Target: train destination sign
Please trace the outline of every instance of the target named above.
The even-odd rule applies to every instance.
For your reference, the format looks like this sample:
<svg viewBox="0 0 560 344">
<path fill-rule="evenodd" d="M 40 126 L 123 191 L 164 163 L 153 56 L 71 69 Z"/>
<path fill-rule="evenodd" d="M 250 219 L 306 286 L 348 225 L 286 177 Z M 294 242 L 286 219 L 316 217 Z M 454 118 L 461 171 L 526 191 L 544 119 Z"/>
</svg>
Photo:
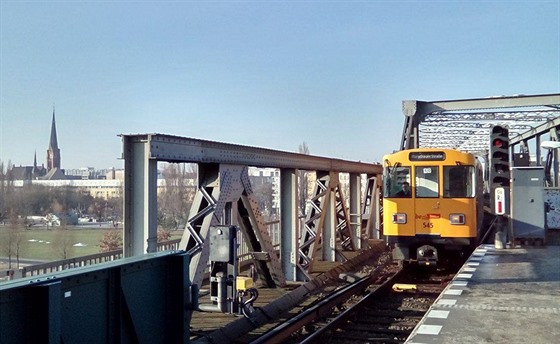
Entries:
<svg viewBox="0 0 560 344">
<path fill-rule="evenodd" d="M 409 160 L 412 161 L 444 161 L 445 159 L 445 153 L 443 152 L 439 152 L 435 151 L 437 152 L 413 152 L 409 153 Z"/>
</svg>

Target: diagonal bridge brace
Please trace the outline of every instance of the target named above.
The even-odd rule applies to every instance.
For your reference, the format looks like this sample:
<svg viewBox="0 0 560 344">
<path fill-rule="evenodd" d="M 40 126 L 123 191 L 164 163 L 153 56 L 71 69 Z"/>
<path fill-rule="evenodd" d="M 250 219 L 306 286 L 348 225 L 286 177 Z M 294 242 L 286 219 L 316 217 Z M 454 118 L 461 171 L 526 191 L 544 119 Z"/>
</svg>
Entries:
<svg viewBox="0 0 560 344">
<path fill-rule="evenodd" d="M 344 199 L 337 172 L 322 172 L 318 171 L 313 196 L 308 202 L 308 208 L 300 240 L 298 251 L 297 267 L 299 272 L 311 279 L 315 260 L 342 261 L 348 261 L 342 252 L 348 250 L 355 251 L 355 238 L 350 226 L 349 214 Z"/>
<path fill-rule="evenodd" d="M 209 227 L 220 225 L 239 225 L 243 239 L 250 252 L 258 253 L 267 252 L 267 260 L 255 259 L 255 265 L 260 279 L 269 287 L 284 286 L 286 282 L 278 256 L 275 251 L 268 233 L 249 180 L 247 166 L 222 164 L 199 164 L 199 171 L 200 175 L 198 188 L 191 208 L 183 237 L 180 243 L 180 248 L 185 250 L 192 254 L 190 266 L 191 279 L 193 284 L 202 285 L 209 261 L 209 245 L 205 245 L 209 237 Z"/>
</svg>

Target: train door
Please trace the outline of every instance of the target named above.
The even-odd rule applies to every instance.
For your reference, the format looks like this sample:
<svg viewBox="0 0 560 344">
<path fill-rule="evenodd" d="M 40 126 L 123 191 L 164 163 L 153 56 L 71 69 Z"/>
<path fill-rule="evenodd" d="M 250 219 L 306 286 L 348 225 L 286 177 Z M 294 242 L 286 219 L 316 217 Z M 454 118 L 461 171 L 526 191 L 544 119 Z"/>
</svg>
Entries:
<svg viewBox="0 0 560 344">
<path fill-rule="evenodd" d="M 476 191 L 477 189 L 476 180 L 477 176 L 475 167 L 470 165 L 443 166 L 443 201 L 445 205 L 445 217 L 449 219 L 449 224 L 447 232 L 441 233 L 448 237 L 477 237 L 477 225 L 478 221 Z"/>
<path fill-rule="evenodd" d="M 415 166 L 414 177 L 415 213 L 415 217 L 414 221 L 417 234 L 438 235 L 438 225 L 442 220 L 441 205 L 439 192 L 440 176 L 438 165 L 428 166 Z"/>
</svg>

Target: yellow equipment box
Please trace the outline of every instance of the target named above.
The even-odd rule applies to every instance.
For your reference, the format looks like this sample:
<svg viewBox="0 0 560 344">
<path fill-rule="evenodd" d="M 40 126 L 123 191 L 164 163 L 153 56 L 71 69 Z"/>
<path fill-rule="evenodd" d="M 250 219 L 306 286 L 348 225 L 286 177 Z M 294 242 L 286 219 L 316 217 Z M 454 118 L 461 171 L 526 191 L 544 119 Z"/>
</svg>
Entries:
<svg viewBox="0 0 560 344">
<path fill-rule="evenodd" d="M 238 276 L 236 280 L 237 290 L 239 291 L 243 291 L 249 289 L 253 287 L 253 280 L 251 277 L 239 276 Z"/>
</svg>

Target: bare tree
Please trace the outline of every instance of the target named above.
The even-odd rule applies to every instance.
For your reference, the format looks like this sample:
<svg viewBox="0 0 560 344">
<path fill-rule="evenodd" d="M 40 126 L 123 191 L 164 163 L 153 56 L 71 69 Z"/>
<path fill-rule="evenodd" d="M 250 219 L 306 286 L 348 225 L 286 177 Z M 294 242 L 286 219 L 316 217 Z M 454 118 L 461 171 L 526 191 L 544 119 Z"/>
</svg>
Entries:
<svg viewBox="0 0 560 344">
<path fill-rule="evenodd" d="M 4 162 L 0 161 L 0 222 L 4 222 L 7 218 L 11 211 L 14 207 L 14 202 L 13 198 L 14 192 L 14 176 L 12 172 L 12 165 L 10 161 L 8 161 L 7 166 L 4 166 Z"/>
<path fill-rule="evenodd" d="M 73 231 L 68 229 L 64 226 L 60 226 L 62 227 L 54 233 L 52 245 L 53 249 L 58 257 L 62 259 L 66 259 L 70 258 L 74 251 L 74 246 L 75 240 Z"/>
<path fill-rule="evenodd" d="M 184 164 L 170 163 L 165 166 L 162 172 L 164 183 L 163 189 L 158 193 L 158 224 L 163 227 L 169 229 L 176 229 L 179 224 L 186 222 L 189 210 L 193 200 L 196 190 L 196 178 L 197 174 L 195 170 L 196 165 L 190 164 Z"/>
<path fill-rule="evenodd" d="M 267 216 L 272 215 L 273 195 L 273 188 L 271 182 L 267 182 L 265 183 L 259 183 L 253 186 L 253 191 L 257 201 L 259 209 Z"/>
<path fill-rule="evenodd" d="M 6 216 L 6 184 L 7 176 L 4 168 L 4 164 L 1 160 L 0 163 L 0 223 L 1 223 L 5 220 L 3 220 Z"/>
<path fill-rule="evenodd" d="M 17 238 L 17 227 L 10 224 L 7 229 L 3 230 L 0 234 L 0 251 L 1 255 L 8 258 L 8 268 L 11 269 L 12 267 L 12 258 L 15 254 L 15 250 Z"/>
<path fill-rule="evenodd" d="M 19 269 L 19 264 L 22 250 L 25 244 L 24 230 L 18 223 L 18 219 L 16 214 L 12 212 L 9 217 L 9 225 L 10 223 L 9 231 L 9 235 L 13 238 L 9 239 L 12 244 L 12 249 L 16 259 L 16 268 Z"/>
<path fill-rule="evenodd" d="M 8 268 L 11 269 L 12 267 L 12 257 L 14 253 L 13 250 L 13 246 L 12 242 L 13 238 L 11 235 L 9 228 L 8 230 L 4 231 L 0 234 L 0 251 L 1 255 L 8 258 Z"/>
<path fill-rule="evenodd" d="M 115 227 L 118 221 L 122 221 L 124 215 L 123 210 L 123 196 L 122 192 L 119 192 L 116 196 L 107 200 L 107 214 L 108 219 L 113 221 Z"/>
<path fill-rule="evenodd" d="M 300 215 L 304 215 L 306 210 L 306 203 L 308 199 L 308 172 L 303 170 L 299 170 L 298 175 L 298 186 Z M 299 145 L 298 149 L 298 153 L 303 154 L 309 155 L 310 153 L 309 148 L 305 141 Z"/>
</svg>

